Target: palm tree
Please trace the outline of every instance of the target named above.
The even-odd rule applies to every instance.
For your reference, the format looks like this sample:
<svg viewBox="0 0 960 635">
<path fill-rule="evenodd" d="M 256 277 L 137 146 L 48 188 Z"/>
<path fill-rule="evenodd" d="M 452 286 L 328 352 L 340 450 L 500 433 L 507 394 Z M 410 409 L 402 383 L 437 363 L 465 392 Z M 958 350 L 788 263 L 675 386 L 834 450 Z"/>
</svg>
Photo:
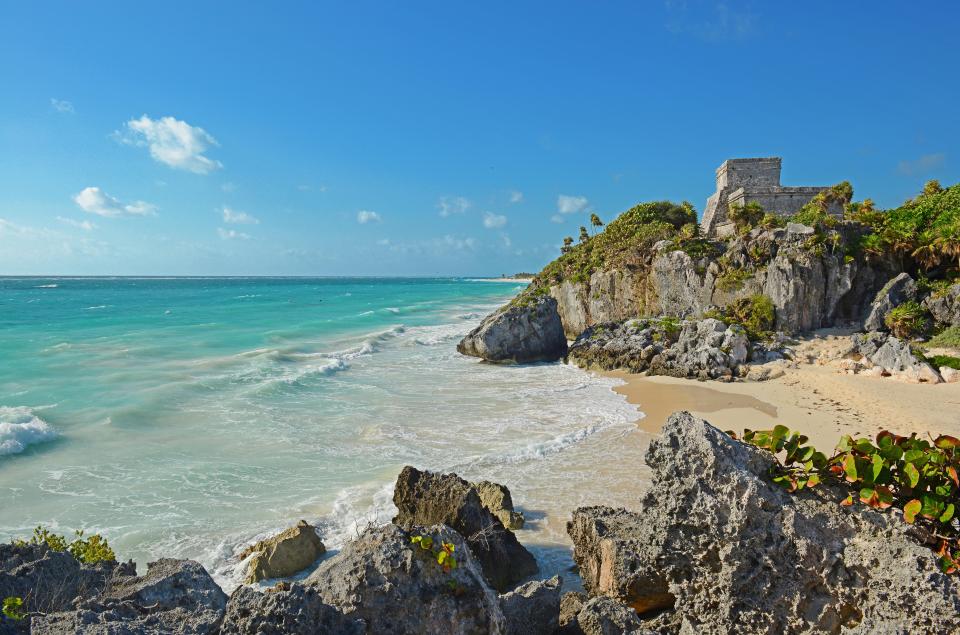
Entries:
<svg viewBox="0 0 960 635">
<path fill-rule="evenodd" d="M 596 213 L 591 213 L 590 218 L 590 222 L 592 227 L 599 228 L 603 226 L 604 224 Z"/>
<path fill-rule="evenodd" d="M 572 250 L 573 238 L 569 236 L 563 239 L 563 247 L 561 247 L 561 253 L 566 254 Z"/>
<path fill-rule="evenodd" d="M 590 237 L 588 232 L 585 226 L 580 226 L 579 231 L 579 241 L 584 244 Z"/>
</svg>

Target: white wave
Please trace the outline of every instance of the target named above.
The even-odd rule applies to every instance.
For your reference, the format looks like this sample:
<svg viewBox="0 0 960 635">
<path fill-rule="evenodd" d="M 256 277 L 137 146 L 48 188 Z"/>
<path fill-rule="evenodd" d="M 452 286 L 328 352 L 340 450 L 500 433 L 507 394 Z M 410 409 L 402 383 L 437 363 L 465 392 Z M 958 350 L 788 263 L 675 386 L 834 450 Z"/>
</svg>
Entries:
<svg viewBox="0 0 960 635">
<path fill-rule="evenodd" d="M 248 299 L 253 298 L 260 297 L 263 295 L 261 294 L 245 294 L 247 295 L 242 295 L 236 296 L 232 299 Z"/>
<path fill-rule="evenodd" d="M 52 440 L 58 436 L 57 431 L 39 417 L 28 407 L 9 407 L 1 406 L 0 411 L 0 456 L 21 453 L 30 445 Z"/>
<path fill-rule="evenodd" d="M 400 309 L 396 307 L 387 307 L 383 310 L 390 312 L 391 313 L 398 314 L 400 313 Z"/>
<path fill-rule="evenodd" d="M 58 288 L 58 284 L 48 284 L 44 285 L 38 285 L 33 287 L 33 288 L 42 289 L 54 288 Z"/>
<path fill-rule="evenodd" d="M 364 311 L 357 315 L 359 316 L 365 316 L 374 314 L 375 312 L 371 310 L 367 311 Z"/>
<path fill-rule="evenodd" d="M 95 310 L 104 309 L 108 307 L 108 305 L 99 305 L 95 306 L 90 306 L 85 308 L 84 310 Z"/>
</svg>

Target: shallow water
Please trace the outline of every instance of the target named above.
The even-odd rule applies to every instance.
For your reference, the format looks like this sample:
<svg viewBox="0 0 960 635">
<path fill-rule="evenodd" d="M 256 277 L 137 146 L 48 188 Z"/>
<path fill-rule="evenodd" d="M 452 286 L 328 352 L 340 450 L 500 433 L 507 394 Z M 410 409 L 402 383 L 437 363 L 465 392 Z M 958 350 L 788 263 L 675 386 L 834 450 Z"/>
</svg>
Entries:
<svg viewBox="0 0 960 635">
<path fill-rule="evenodd" d="M 577 504 L 616 503 L 633 494 L 644 473 L 640 455 L 648 437 L 633 424 L 638 411 L 610 389 L 617 383 L 559 363 L 499 367 L 457 354 L 455 344 L 485 314 L 521 289 L 517 284 L 450 279 L 80 279 L 0 278 L 0 539 L 26 534 L 39 523 L 67 532 L 80 528 L 105 534 L 120 556 L 144 563 L 163 555 L 198 559 L 229 589 L 237 583 L 235 553 L 248 542 L 304 518 L 321 526 L 326 544 L 335 548 L 368 522 L 389 521 L 393 480 L 403 465 L 456 471 L 468 479 L 486 478 L 506 483 L 531 521 L 518 537 L 534 547 L 545 574 L 564 569 L 569 563 L 563 524 Z"/>
</svg>

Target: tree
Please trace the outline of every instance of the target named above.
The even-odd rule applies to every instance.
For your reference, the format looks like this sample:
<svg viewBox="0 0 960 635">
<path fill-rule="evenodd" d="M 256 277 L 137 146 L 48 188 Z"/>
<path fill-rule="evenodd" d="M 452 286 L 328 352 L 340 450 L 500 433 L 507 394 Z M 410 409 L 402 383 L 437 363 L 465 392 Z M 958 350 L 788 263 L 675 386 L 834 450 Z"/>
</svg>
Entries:
<svg viewBox="0 0 960 635">
<path fill-rule="evenodd" d="M 591 213 L 590 218 L 590 222 L 592 227 L 599 228 L 603 226 L 604 224 L 596 213 Z"/>
<path fill-rule="evenodd" d="M 588 232 L 585 226 L 580 226 L 579 231 L 579 241 L 584 244 L 590 237 Z"/>
<path fill-rule="evenodd" d="M 569 236 L 563 239 L 563 246 L 561 249 L 561 253 L 564 254 L 568 253 L 572 250 L 573 238 Z"/>
</svg>

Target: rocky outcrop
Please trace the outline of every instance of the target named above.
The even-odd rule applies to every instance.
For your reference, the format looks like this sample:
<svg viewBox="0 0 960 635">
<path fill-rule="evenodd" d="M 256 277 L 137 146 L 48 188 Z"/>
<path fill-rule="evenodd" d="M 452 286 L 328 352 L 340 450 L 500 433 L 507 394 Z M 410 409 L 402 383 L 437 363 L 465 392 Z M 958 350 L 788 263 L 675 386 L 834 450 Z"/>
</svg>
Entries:
<svg viewBox="0 0 960 635">
<path fill-rule="evenodd" d="M 99 634 L 106 635 L 116 633 L 147 634 L 196 634 L 216 633 L 225 611 L 227 597 L 198 562 L 187 560 L 162 559 L 149 564 L 145 576 L 123 576 L 112 579 L 102 593 L 91 599 L 76 602 L 74 610 L 33 617 L 30 632 L 41 635 L 72 633 Z"/>
<path fill-rule="evenodd" d="M 936 322 L 945 326 L 960 326 L 960 283 L 953 285 L 945 290 L 938 292 L 932 294 L 926 298 L 923 304 L 931 314 Z"/>
<path fill-rule="evenodd" d="M 410 534 L 393 524 L 367 530 L 356 540 L 349 543 L 337 554 L 324 562 L 304 583 L 314 589 L 322 602 L 336 608 L 350 618 L 364 620 L 367 633 L 390 633 L 400 635 L 457 635 L 503 633 L 504 621 L 497 595 L 487 586 L 481 568 L 461 536 L 447 526 L 412 527 Z M 411 543 L 411 535 L 430 536 L 436 546 L 442 542 L 453 543 L 457 567 L 447 572 L 437 562 L 434 553 Z"/>
<path fill-rule="evenodd" d="M 624 634 L 635 635 L 655 635 L 650 631 L 643 628 L 643 624 L 635 611 L 610 597 L 604 596 L 599 596 L 592 598 L 585 602 L 576 616 L 574 624 L 567 624 L 567 632 L 586 635 L 620 635 Z"/>
<path fill-rule="evenodd" d="M 773 461 L 769 454 L 740 443 L 689 413 L 674 413 L 647 451 L 646 460 L 653 471 L 653 482 L 635 512 L 598 507 L 578 509 L 568 527 L 585 586 L 593 596 L 606 595 L 636 607 L 663 607 L 672 596 L 675 630 L 686 633 L 770 633 L 777 632 L 870 633 L 957 632 L 960 628 L 960 587 L 955 577 L 940 574 L 935 555 L 913 536 L 914 529 L 894 514 L 877 513 L 863 506 L 842 507 L 837 502 L 846 494 L 825 486 L 791 495 L 771 482 L 768 474 Z"/>
<path fill-rule="evenodd" d="M 250 558 L 247 568 L 246 582 L 251 583 L 266 579 L 287 577 L 305 569 L 315 562 L 326 550 L 314 527 L 302 520 L 297 525 L 284 531 L 277 535 L 258 542 L 244 550 L 239 557 L 243 559 Z"/>
<path fill-rule="evenodd" d="M 885 284 L 876 295 L 863 325 L 865 331 L 888 331 L 885 321 L 887 314 L 897 306 L 905 302 L 917 300 L 918 294 L 917 284 L 908 273 L 901 273 Z"/>
<path fill-rule="evenodd" d="M 488 316 L 459 342 L 457 349 L 460 353 L 481 358 L 490 361 L 523 363 L 541 361 L 553 361 L 565 357 L 567 350 L 567 344 L 555 299 L 547 296 L 522 296 Z"/>
<path fill-rule="evenodd" d="M 669 241 L 659 242 L 645 264 L 640 258 L 634 266 L 594 272 L 587 280 L 575 282 L 567 280 L 549 287 L 550 295 L 557 300 L 559 313 L 567 336 L 572 339 L 592 325 L 641 317 L 664 315 L 683 318 L 697 318 L 712 306 L 725 306 L 739 298 L 761 293 L 771 298 L 776 308 L 776 329 L 787 332 L 801 332 L 834 325 L 842 321 L 861 322 L 880 287 L 893 275 L 891 263 L 845 258 L 844 246 L 856 240 L 863 229 L 854 223 L 838 226 L 836 247 L 819 242 L 813 228 L 792 223 L 785 228 L 752 230 L 749 234 L 714 244 L 724 253 L 718 258 L 689 256 Z M 731 272 L 741 272 L 738 282 L 732 285 L 726 276 Z"/>
<path fill-rule="evenodd" d="M 405 528 L 417 525 L 444 524 L 461 534 L 478 560 L 487 579 L 494 588 L 501 592 L 511 589 L 513 585 L 536 572 L 537 568 L 535 559 L 482 503 L 473 485 L 454 474 L 442 474 L 419 470 L 407 465 L 398 476 L 393 497 L 398 513 L 393 522 Z"/>
<path fill-rule="evenodd" d="M 319 592 L 313 587 L 302 584 L 291 584 L 262 593 L 246 586 L 239 587 L 230 597 L 220 631 L 220 635 L 362 635 L 367 631 L 363 620 L 347 617 L 335 608 L 324 602 Z"/>
<path fill-rule="evenodd" d="M 505 635 L 553 635 L 559 625 L 562 580 L 558 575 L 548 580 L 535 581 L 524 584 L 511 592 L 500 596 L 500 603 L 506 626 Z"/>
<path fill-rule="evenodd" d="M 718 319 L 709 318 L 698 321 L 688 320 L 679 323 L 675 320 L 631 320 L 618 324 L 605 323 L 587 329 L 570 348 L 569 359 L 581 367 L 606 369 L 623 368 L 636 373 L 645 371 L 652 374 L 703 379 L 733 378 L 741 374 L 741 367 L 748 359 L 749 343 L 744 330 L 737 326 L 729 326 Z"/>
<path fill-rule="evenodd" d="M 482 505 L 501 521 L 505 528 L 512 530 L 521 529 L 525 523 L 523 513 L 515 511 L 509 489 L 503 485 L 489 481 L 482 481 L 474 484 Z"/>
<path fill-rule="evenodd" d="M 865 369 L 878 369 L 881 375 L 891 375 L 904 380 L 927 383 L 939 383 L 943 381 L 939 373 L 929 364 L 916 357 L 912 351 L 909 343 L 886 333 L 873 332 L 864 334 L 856 334 L 851 337 L 851 350 L 845 357 L 855 363 L 854 371 Z"/>
</svg>

